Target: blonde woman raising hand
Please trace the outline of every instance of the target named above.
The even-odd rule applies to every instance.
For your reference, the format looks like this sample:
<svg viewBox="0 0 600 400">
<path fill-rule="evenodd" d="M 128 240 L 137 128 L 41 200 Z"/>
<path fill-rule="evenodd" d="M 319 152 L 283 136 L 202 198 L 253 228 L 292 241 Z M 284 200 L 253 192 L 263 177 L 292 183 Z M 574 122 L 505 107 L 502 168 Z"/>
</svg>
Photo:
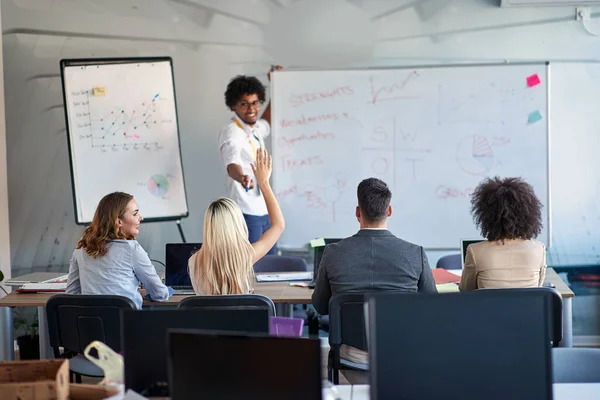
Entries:
<svg viewBox="0 0 600 400">
<path fill-rule="evenodd" d="M 238 205 L 230 199 L 226 198 L 219 199 L 210 204 L 205 214 L 203 235 L 204 241 L 202 248 L 190 258 L 188 263 L 192 284 L 197 294 L 212 295 L 250 293 L 253 289 L 254 276 L 253 265 L 266 254 L 275 244 L 284 230 L 285 222 L 279 206 L 269 182 L 272 170 L 272 159 L 264 148 L 258 148 L 256 154 L 256 159 L 252 167 L 257 183 L 264 197 L 271 225 L 255 243 L 251 244 L 248 239 L 248 229 L 245 223 L 243 215 Z"/>
</svg>

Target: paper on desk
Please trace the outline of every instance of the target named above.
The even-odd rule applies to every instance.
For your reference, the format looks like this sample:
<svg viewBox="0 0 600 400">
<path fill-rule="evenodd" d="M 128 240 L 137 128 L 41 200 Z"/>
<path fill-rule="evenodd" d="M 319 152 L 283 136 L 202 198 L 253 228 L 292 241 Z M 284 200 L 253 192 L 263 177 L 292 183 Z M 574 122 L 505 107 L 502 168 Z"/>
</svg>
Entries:
<svg viewBox="0 0 600 400">
<path fill-rule="evenodd" d="M 461 278 L 460 276 L 450 272 L 448 270 L 441 268 L 436 268 L 432 270 L 432 274 L 436 284 L 442 284 L 454 282 L 460 282 Z"/>
<path fill-rule="evenodd" d="M 136 392 L 130 389 L 128 389 L 126 393 L 127 394 L 121 394 L 104 399 L 107 400 L 149 400 L 149 399 L 145 397 L 140 395 Z"/>
<path fill-rule="evenodd" d="M 61 282 L 59 283 L 31 283 L 25 284 L 15 291 L 17 292 L 62 292 L 66 291 L 67 286 L 67 282 Z"/>
</svg>

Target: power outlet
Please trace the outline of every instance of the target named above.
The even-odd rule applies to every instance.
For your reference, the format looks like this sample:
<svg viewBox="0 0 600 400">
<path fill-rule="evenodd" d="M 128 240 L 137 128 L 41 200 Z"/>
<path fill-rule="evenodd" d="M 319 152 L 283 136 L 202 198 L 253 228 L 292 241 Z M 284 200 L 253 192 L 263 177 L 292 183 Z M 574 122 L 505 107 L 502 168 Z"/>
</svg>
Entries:
<svg viewBox="0 0 600 400">
<path fill-rule="evenodd" d="M 577 7 L 576 10 L 576 20 L 581 21 L 586 21 L 590 20 L 590 11 L 589 7 Z"/>
</svg>

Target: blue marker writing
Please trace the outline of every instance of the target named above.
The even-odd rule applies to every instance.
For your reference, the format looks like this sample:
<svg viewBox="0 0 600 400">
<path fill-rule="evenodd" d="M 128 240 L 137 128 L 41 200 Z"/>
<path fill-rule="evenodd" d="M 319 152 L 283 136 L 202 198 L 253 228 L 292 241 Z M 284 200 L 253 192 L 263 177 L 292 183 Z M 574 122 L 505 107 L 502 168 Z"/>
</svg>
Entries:
<svg viewBox="0 0 600 400">
<path fill-rule="evenodd" d="M 155 99 L 159 97 L 159 94 L 156 94 L 154 97 Z"/>
</svg>

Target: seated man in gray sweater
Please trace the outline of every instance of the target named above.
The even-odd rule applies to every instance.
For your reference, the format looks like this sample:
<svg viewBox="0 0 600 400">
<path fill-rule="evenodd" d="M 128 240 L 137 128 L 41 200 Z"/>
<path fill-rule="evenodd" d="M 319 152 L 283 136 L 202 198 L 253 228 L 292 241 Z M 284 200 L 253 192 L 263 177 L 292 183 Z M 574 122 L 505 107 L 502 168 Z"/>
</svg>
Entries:
<svg viewBox="0 0 600 400">
<path fill-rule="evenodd" d="M 392 215 L 391 192 L 385 182 L 375 178 L 364 179 L 358 186 L 356 216 L 361 228 L 356 234 L 337 243 L 329 244 L 325 249 L 319 267 L 314 291 L 311 302 L 319 314 L 329 314 L 329 298 L 344 293 L 358 293 L 382 290 L 416 291 L 424 293 L 438 293 L 426 255 L 422 247 L 405 241 L 393 235 L 387 228 L 387 218 Z M 366 353 L 343 345 L 340 350 L 342 357 L 357 362 L 366 362 Z"/>
</svg>

